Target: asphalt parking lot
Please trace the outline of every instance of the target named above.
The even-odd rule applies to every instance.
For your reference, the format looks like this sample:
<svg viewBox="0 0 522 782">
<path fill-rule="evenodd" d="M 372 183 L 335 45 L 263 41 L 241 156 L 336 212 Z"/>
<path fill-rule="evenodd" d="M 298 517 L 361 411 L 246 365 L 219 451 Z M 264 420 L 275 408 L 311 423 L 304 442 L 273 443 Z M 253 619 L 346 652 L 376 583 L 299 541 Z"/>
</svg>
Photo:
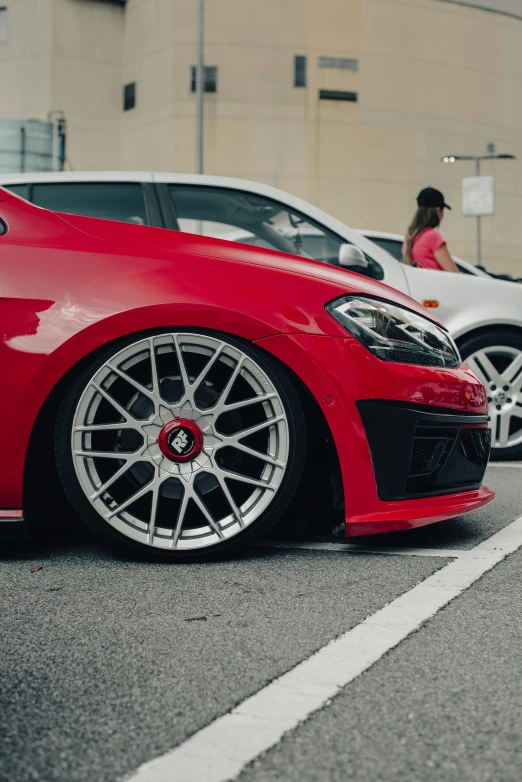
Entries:
<svg viewBox="0 0 522 782">
<path fill-rule="evenodd" d="M 208 782 L 237 777 L 242 782 L 273 780 L 458 780 L 518 782 L 522 760 L 521 629 L 521 525 L 511 524 L 522 515 L 522 465 L 489 467 L 486 483 L 497 492 L 497 502 L 467 516 L 412 532 L 362 539 L 343 545 L 308 538 L 286 544 L 257 546 L 239 559 L 214 564 L 168 565 L 131 561 L 104 548 L 85 533 L 72 532 L 59 540 L 3 543 L 0 558 L 1 630 L 0 653 L 0 782 L 114 782 L 127 779 L 142 782 Z M 333 642 L 352 645 L 359 638 L 355 658 L 361 669 L 349 668 Z M 300 664 L 302 688 L 292 689 L 285 676 Z M 338 660 L 321 668 L 312 682 L 310 660 Z M 264 718 L 247 705 L 257 692 L 256 708 L 268 704 Z"/>
</svg>

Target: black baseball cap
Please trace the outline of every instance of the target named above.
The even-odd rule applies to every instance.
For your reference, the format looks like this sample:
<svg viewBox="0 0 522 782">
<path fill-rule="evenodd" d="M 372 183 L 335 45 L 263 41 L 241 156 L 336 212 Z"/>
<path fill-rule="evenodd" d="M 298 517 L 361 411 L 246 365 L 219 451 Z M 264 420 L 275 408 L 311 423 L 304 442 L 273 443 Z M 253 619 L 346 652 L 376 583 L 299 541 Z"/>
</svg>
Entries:
<svg viewBox="0 0 522 782">
<path fill-rule="evenodd" d="M 445 203 L 443 194 L 438 190 L 431 187 L 427 187 L 420 192 L 417 198 L 417 203 L 419 207 L 435 207 L 451 209 L 449 205 Z"/>
</svg>

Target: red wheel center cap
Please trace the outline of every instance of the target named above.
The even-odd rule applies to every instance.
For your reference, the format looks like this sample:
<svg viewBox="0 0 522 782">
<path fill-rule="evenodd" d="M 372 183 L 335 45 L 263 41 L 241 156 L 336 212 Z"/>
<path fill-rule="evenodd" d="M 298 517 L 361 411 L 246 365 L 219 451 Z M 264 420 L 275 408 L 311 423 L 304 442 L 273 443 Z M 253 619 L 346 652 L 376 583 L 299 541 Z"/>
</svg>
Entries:
<svg viewBox="0 0 522 782">
<path fill-rule="evenodd" d="M 158 439 L 158 443 L 161 451 L 170 461 L 183 463 L 194 460 L 201 453 L 203 446 L 203 434 L 200 428 L 193 421 L 186 419 L 174 419 L 163 426 Z"/>
</svg>

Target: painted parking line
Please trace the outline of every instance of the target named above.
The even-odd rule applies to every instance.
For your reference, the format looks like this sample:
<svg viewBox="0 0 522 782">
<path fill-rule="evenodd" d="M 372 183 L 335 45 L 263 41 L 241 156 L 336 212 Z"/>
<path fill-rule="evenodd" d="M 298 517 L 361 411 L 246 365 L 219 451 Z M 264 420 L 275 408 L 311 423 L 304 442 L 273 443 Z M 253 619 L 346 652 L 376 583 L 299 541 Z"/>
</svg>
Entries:
<svg viewBox="0 0 522 782">
<path fill-rule="evenodd" d="M 474 556 L 459 558 L 445 566 L 286 673 L 198 732 L 170 752 L 143 765 L 127 779 L 131 782 L 223 782 L 234 779 L 246 765 L 278 743 L 282 737 L 328 703 L 335 695 L 449 603 L 510 554 L 522 546 L 522 516 L 472 549 Z"/>
<path fill-rule="evenodd" d="M 522 462 L 490 462 L 488 465 L 488 469 L 497 467 L 502 468 L 522 469 Z"/>
<path fill-rule="evenodd" d="M 465 557 L 470 554 L 470 550 L 446 549 L 416 548 L 408 547 L 381 547 L 365 546 L 360 544 L 348 543 L 341 543 L 321 541 L 280 541 L 268 542 L 268 541 L 258 545 L 274 548 L 296 549 L 326 551 L 332 551 L 340 553 L 351 553 L 393 555 L 399 555 L 429 557 L 456 558 Z"/>
</svg>

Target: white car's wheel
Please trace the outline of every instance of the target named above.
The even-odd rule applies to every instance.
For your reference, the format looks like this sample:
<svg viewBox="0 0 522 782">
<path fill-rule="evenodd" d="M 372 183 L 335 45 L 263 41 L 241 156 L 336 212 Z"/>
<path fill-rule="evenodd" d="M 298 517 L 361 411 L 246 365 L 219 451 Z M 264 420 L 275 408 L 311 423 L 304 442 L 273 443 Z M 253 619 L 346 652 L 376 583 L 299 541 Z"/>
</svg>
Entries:
<svg viewBox="0 0 522 782">
<path fill-rule="evenodd" d="M 217 333 L 169 332 L 120 341 L 93 361 L 76 380 L 59 413 L 56 434 L 57 465 L 66 492 L 86 524 L 116 542 L 173 560 L 223 554 L 246 544 L 275 524 L 296 492 L 302 472 L 306 448 L 304 416 L 296 390 L 286 371 L 262 352 L 241 341 Z"/>
<path fill-rule="evenodd" d="M 484 384 L 487 393 L 492 434 L 492 460 L 513 460 L 522 458 L 522 337 L 510 331 L 499 330 L 474 337 L 461 343 L 460 350 L 463 359 Z"/>
</svg>

